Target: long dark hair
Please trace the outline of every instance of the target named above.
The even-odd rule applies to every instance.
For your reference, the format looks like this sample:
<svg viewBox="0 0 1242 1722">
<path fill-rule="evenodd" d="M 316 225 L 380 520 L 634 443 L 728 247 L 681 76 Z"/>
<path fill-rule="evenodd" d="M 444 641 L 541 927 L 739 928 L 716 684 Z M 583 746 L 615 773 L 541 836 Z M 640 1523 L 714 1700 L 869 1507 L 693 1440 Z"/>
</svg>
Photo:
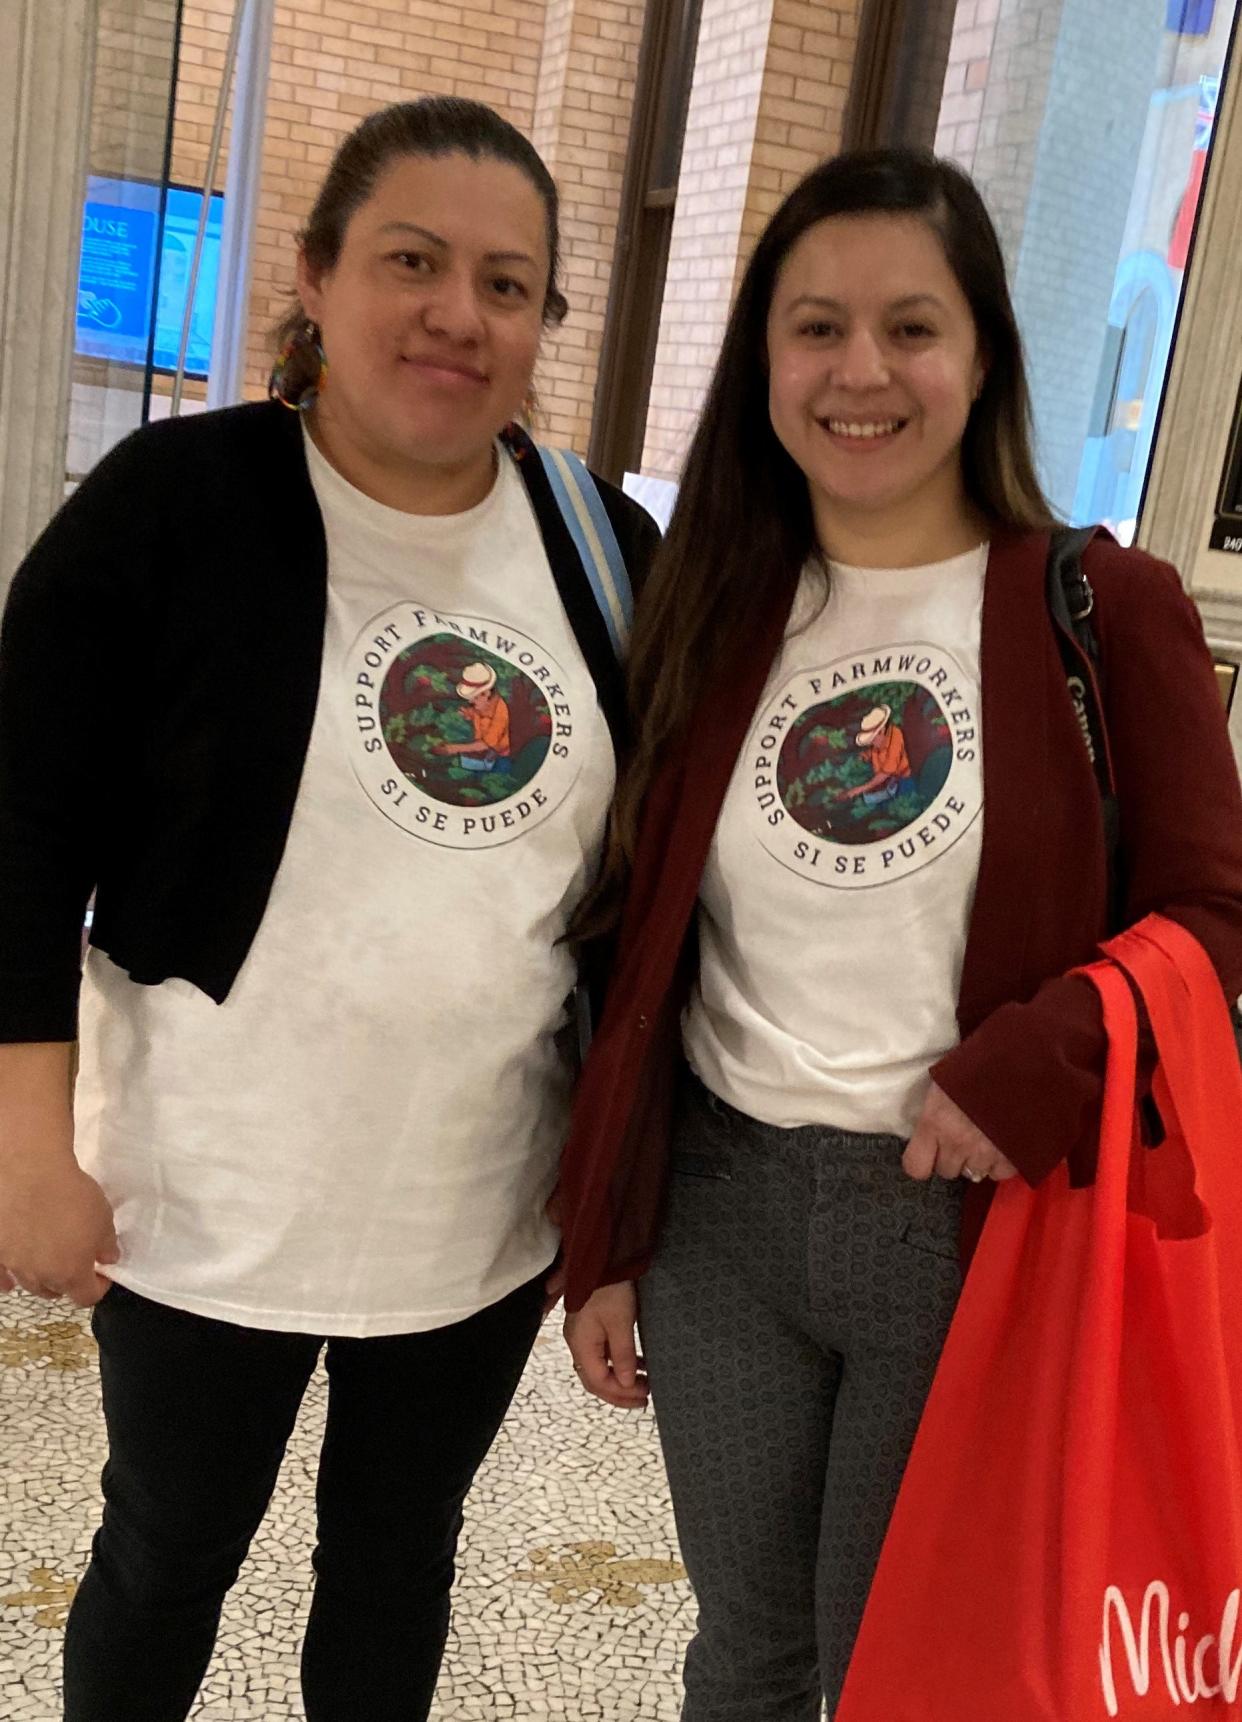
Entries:
<svg viewBox="0 0 1242 1722">
<path fill-rule="evenodd" d="M 934 230 L 971 309 L 988 371 L 962 440 L 962 462 L 968 498 L 993 528 L 1033 529 L 1052 523 L 1032 456 L 1030 401 L 1021 342 L 998 237 L 979 192 L 964 171 L 928 153 L 903 148 L 845 152 L 811 171 L 770 220 L 745 271 L 700 421 L 688 454 L 672 519 L 639 608 L 628 672 L 636 748 L 619 784 L 603 876 L 573 929 L 586 937 L 610 924 L 632 856 L 640 808 L 662 755 L 687 729 L 698 701 L 750 628 L 753 613 L 818 552 L 809 489 L 804 475 L 777 439 L 769 415 L 765 330 L 777 276 L 792 247 L 807 230 L 825 218 L 869 214 L 918 215 Z"/>
<path fill-rule="evenodd" d="M 433 96 L 389 106 L 367 117 L 340 144 L 298 243 L 312 271 L 330 270 L 339 260 L 350 220 L 372 195 L 377 182 L 390 165 L 403 158 L 464 154 L 474 160 L 490 159 L 511 164 L 523 172 L 539 194 L 545 209 L 550 265 L 543 309 L 545 325 L 558 326 L 568 313 L 568 303 L 560 287 L 559 197 L 554 180 L 536 149 L 523 134 L 487 105 L 457 97 Z M 280 351 L 306 323 L 305 311 L 297 303 L 272 332 L 273 345 Z M 317 380 L 318 358 L 293 352 L 291 363 L 306 362 L 305 387 Z M 283 391 L 291 401 L 299 394 L 299 379 L 287 376 Z"/>
</svg>

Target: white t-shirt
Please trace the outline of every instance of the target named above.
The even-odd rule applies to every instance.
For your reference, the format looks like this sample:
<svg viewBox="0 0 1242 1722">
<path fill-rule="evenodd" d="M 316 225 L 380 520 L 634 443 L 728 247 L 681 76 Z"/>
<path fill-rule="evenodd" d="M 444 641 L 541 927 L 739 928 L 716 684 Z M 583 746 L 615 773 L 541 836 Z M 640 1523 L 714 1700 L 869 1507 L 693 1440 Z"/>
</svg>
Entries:
<svg viewBox="0 0 1242 1722">
<path fill-rule="evenodd" d="M 700 903 L 701 979 L 686 1014 L 683 1034 L 688 1060 L 707 1087 L 746 1114 L 782 1127 L 817 1124 L 864 1132 L 911 1133 L 927 1091 L 929 1066 L 957 1042 L 956 1006 L 982 836 L 979 644 L 987 546 L 946 562 L 900 571 L 832 566 L 826 604 L 822 576 L 804 575 L 789 632 L 728 789 L 704 877 Z"/>
<path fill-rule="evenodd" d="M 77 1110 L 79 1156 L 115 1205 L 122 1257 L 113 1278 L 170 1306 L 259 1328 L 357 1336 L 425 1330 L 459 1321 L 497 1301 L 551 1264 L 558 1236 L 545 1216 L 567 1115 L 569 1078 L 554 1043 L 576 975 L 572 955 L 556 942 L 597 865 L 615 765 L 607 727 L 552 577 L 522 479 L 503 453 L 494 490 L 478 508 L 448 518 L 409 517 L 355 491 L 307 440 L 308 463 L 328 535 L 329 599 L 320 697 L 286 849 L 254 944 L 223 1006 L 182 980 L 140 987 L 97 951 L 86 965 Z M 252 723 L 280 696 L 280 640 L 273 639 L 271 685 L 252 690 Z"/>
</svg>

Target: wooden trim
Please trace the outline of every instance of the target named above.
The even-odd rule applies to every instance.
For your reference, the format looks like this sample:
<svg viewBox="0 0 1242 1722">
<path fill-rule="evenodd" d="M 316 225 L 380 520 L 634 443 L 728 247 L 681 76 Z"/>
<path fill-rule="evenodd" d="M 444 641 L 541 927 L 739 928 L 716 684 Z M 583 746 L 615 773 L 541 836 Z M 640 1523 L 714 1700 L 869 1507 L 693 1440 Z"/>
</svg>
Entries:
<svg viewBox="0 0 1242 1722">
<path fill-rule="evenodd" d="M 865 0 L 843 133 L 843 148 L 850 149 L 900 145 L 931 149 L 935 140 L 958 0 Z"/>
<path fill-rule="evenodd" d="M 889 85 L 896 57 L 903 0 L 864 0 L 849 95 L 844 119 L 842 143 L 844 149 L 871 148 L 882 141 Z"/>
<path fill-rule="evenodd" d="M 634 108 L 599 367 L 588 460 L 598 474 L 619 484 L 625 471 L 636 470 L 641 460 L 676 196 L 676 167 L 680 160 L 703 0 L 648 0 L 635 89 Z"/>
</svg>

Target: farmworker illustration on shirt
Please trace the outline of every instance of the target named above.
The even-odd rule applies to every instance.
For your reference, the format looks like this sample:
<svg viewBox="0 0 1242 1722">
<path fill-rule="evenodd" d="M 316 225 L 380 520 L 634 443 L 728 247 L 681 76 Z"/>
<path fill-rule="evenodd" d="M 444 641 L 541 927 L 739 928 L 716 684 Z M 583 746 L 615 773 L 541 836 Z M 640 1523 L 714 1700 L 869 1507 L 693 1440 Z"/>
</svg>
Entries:
<svg viewBox="0 0 1242 1722">
<path fill-rule="evenodd" d="M 869 760 L 873 774 L 869 780 L 860 785 L 839 792 L 836 799 L 840 801 L 853 801 L 861 798 L 867 806 L 878 805 L 896 796 L 912 779 L 912 771 L 903 731 L 892 719 L 892 708 L 888 705 L 881 705 L 872 709 L 864 719 L 855 738 L 855 744 Z"/>
<path fill-rule="evenodd" d="M 496 689 L 497 673 L 490 665 L 474 663 L 465 667 L 456 689 L 457 695 L 467 702 L 462 713 L 474 730 L 474 740 L 465 742 L 437 744 L 431 751 L 442 756 L 456 755 L 463 767 L 478 771 L 493 771 L 501 760 L 507 761 L 510 755 L 510 709 Z"/>
</svg>

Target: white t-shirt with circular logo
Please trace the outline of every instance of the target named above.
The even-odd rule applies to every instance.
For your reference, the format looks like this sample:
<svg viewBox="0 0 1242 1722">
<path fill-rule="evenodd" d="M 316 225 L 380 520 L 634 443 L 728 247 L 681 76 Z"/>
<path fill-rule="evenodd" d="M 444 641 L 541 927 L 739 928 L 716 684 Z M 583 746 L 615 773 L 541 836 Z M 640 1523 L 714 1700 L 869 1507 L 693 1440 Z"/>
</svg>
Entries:
<svg viewBox="0 0 1242 1722">
<path fill-rule="evenodd" d="M 832 566 L 826 603 L 822 576 L 804 575 L 793 619 L 727 792 L 700 892 L 700 983 L 685 1016 L 684 1039 L 689 1062 L 708 1088 L 749 1116 L 783 1127 L 819 1124 L 863 1132 L 911 1133 L 926 1095 L 929 1067 L 958 1041 L 956 1006 L 982 840 L 982 751 L 979 703 L 979 649 L 987 546 L 942 563 L 897 571 Z"/>
<path fill-rule="evenodd" d="M 550 1266 L 558 1239 L 545 1214 L 567 1117 L 569 1078 L 555 1041 L 576 976 L 573 957 L 557 940 L 596 867 L 616 768 L 592 680 L 558 596 L 526 489 L 506 454 L 486 501 L 454 517 L 413 517 L 381 506 L 351 487 L 306 439 L 307 455 L 329 542 L 328 611 L 319 703 L 285 852 L 253 947 L 222 1007 L 182 980 L 139 987 L 98 951 L 87 962 L 77 1109 L 79 1155 L 114 1203 L 122 1252 L 115 1279 L 168 1305 L 254 1327 L 355 1336 L 426 1330 L 468 1318 Z M 252 690 L 251 723 L 281 697 L 280 640 L 273 637 L 270 685 Z"/>
</svg>

